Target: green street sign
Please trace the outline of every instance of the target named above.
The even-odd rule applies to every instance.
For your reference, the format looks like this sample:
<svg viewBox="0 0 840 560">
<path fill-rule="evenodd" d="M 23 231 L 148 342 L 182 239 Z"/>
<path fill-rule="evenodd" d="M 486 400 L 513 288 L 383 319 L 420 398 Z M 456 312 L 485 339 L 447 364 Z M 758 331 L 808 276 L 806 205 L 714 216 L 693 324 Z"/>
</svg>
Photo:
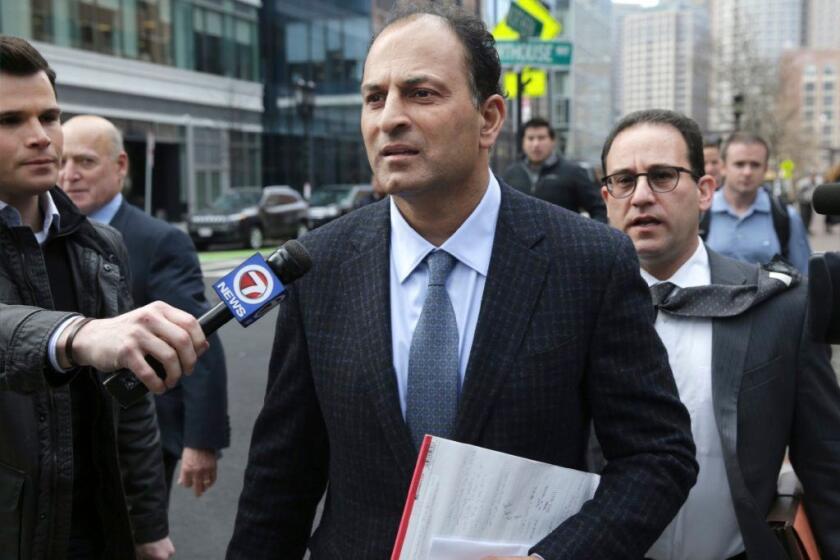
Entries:
<svg viewBox="0 0 840 560">
<path fill-rule="evenodd" d="M 567 41 L 496 41 L 496 48 L 499 54 L 501 65 L 506 66 L 515 66 L 519 65 L 556 67 L 557 66 L 570 66 L 572 57 L 572 43 Z"/>
<path fill-rule="evenodd" d="M 516 31 L 523 38 L 539 37 L 542 31 L 543 23 L 538 19 L 526 11 L 516 3 L 512 3 L 506 18 L 506 22 L 508 26 Z"/>
</svg>

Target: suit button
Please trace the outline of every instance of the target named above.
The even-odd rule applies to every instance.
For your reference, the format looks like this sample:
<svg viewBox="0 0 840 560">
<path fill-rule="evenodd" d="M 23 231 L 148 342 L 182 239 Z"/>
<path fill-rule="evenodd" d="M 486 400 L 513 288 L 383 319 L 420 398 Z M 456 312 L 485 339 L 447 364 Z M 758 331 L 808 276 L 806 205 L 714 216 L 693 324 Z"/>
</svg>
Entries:
<svg viewBox="0 0 840 560">
<path fill-rule="evenodd" d="M 44 423 L 46 420 L 46 415 L 44 414 L 40 414 L 39 417 L 39 421 L 40 423 Z"/>
<path fill-rule="evenodd" d="M 39 516 L 39 517 L 41 520 L 45 520 L 47 517 L 46 513 L 41 513 Z"/>
</svg>

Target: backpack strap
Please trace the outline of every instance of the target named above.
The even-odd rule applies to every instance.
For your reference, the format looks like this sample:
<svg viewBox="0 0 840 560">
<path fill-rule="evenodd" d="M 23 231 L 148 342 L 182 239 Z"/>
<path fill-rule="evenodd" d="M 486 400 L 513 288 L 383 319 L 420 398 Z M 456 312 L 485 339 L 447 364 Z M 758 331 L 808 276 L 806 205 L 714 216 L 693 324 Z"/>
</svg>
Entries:
<svg viewBox="0 0 840 560">
<path fill-rule="evenodd" d="M 773 224 L 781 249 L 781 256 L 786 259 L 789 257 L 789 244 L 791 233 L 790 217 L 788 212 L 786 203 L 781 198 L 781 196 L 776 196 L 770 195 L 771 205 L 771 213 Z"/>
</svg>

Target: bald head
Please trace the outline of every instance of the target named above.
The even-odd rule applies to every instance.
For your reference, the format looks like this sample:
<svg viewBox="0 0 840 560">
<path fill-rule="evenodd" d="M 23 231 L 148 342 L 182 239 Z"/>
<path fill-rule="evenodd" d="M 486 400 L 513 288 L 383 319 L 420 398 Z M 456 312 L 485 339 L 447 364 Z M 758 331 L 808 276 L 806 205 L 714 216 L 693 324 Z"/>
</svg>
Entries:
<svg viewBox="0 0 840 560">
<path fill-rule="evenodd" d="M 60 185 L 84 214 L 88 215 L 100 209 L 114 198 L 122 189 L 128 167 L 128 162 L 121 133 L 111 122 L 101 117 L 90 115 L 81 115 L 68 120 L 63 126 L 65 141 L 62 160 L 62 167 L 59 180 Z"/>
</svg>

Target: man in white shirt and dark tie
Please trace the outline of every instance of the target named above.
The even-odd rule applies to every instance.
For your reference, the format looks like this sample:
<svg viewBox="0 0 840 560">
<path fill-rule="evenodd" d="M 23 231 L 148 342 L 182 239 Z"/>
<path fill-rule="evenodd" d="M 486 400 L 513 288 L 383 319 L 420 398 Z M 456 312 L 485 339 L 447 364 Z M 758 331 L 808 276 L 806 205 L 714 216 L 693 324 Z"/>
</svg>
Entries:
<svg viewBox="0 0 840 560">
<path fill-rule="evenodd" d="M 680 397 L 690 413 L 700 469 L 697 482 L 679 513 L 646 555 L 657 560 L 748 558 L 788 558 L 765 522 L 775 494 L 777 477 L 788 445 L 792 464 L 805 488 L 805 506 L 824 557 L 840 557 L 840 394 L 825 347 L 811 341 L 805 331 L 806 283 L 793 268 L 778 263 L 764 268 L 735 261 L 707 249 L 698 237 L 698 215 L 709 208 L 716 181 L 703 171 L 703 142 L 697 123 L 680 114 L 662 109 L 633 112 L 617 124 L 605 143 L 601 158 L 606 173 L 601 187 L 610 223 L 632 239 L 657 310 L 655 327 L 667 349 Z"/>
</svg>

